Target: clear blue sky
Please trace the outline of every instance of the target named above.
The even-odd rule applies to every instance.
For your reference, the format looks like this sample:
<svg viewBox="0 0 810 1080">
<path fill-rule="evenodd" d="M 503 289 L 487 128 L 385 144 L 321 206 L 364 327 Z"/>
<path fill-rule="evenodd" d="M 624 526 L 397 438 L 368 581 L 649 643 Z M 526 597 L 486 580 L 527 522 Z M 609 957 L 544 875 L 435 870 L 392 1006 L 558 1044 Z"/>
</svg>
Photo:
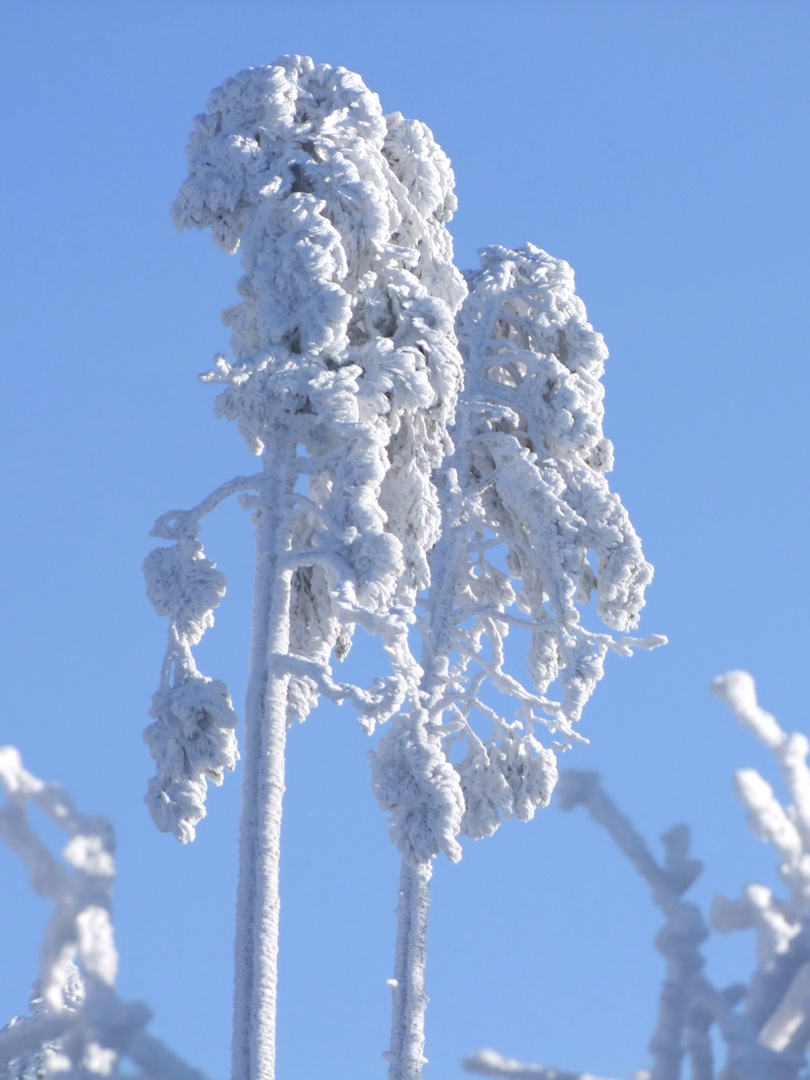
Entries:
<svg viewBox="0 0 810 1080">
<path fill-rule="evenodd" d="M 473 265 L 480 245 L 534 242 L 572 263 L 592 321 L 609 343 L 606 430 L 617 446 L 614 479 L 657 570 L 642 628 L 670 636 L 668 648 L 611 663 L 581 726 L 592 742 L 565 763 L 600 770 L 614 795 L 651 839 L 676 821 L 688 821 L 707 869 L 696 894 L 704 900 L 771 873 L 771 853 L 747 835 L 729 783 L 734 768 L 770 763 L 705 690 L 712 675 L 743 666 L 758 676 L 762 701 L 790 728 L 806 728 L 808 471 L 808 119 L 810 7 L 802 2 L 459 0 L 269 2 L 32 0 L 5 6 L 1 23 L 3 431 L 3 701 L 0 742 L 15 742 L 36 774 L 65 782 L 85 809 L 110 815 L 118 828 L 120 868 L 116 910 L 122 994 L 150 1002 L 156 1031 L 215 1080 L 227 1077 L 239 775 L 213 794 L 196 844 L 185 849 L 154 830 L 141 800 L 151 763 L 141 737 L 166 633 L 144 598 L 140 569 L 152 521 L 169 508 L 190 505 L 251 462 L 235 429 L 211 415 L 213 393 L 194 378 L 228 342 L 219 311 L 234 300 L 239 269 L 203 236 L 175 234 L 167 211 L 186 169 L 182 147 L 210 89 L 240 69 L 295 51 L 357 70 L 389 110 L 426 120 L 454 163 L 461 208 L 453 224 L 460 266 Z M 429 951 L 428 1078 L 460 1078 L 460 1057 L 484 1044 L 516 1057 L 623 1078 L 646 1063 L 662 963 L 651 944 L 659 922 L 641 883 L 594 825 L 553 808 L 467 848 L 460 866 L 438 865 Z M 371 1080 L 384 1075 L 398 862 L 369 788 L 366 740 L 351 717 L 332 710 L 292 732 L 284 845 L 279 1076 L 315 1080 Z M 227 680 L 240 707 L 246 671 L 252 544 L 248 517 L 232 508 L 207 525 L 206 549 L 228 575 L 229 592 L 202 652 L 204 671 Z M 20 869 L 5 851 L 0 853 L 0 1019 L 25 1007 L 46 908 L 31 899 Z M 742 937 L 710 946 L 710 972 L 722 983 L 747 975 L 754 943 Z"/>
</svg>

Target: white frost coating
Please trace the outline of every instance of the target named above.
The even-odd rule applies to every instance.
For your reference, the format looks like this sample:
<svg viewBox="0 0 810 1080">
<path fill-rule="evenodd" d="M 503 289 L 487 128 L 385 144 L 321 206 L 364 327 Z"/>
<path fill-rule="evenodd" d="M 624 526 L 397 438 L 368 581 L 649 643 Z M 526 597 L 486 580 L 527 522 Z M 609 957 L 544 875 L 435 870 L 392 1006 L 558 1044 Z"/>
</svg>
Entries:
<svg viewBox="0 0 810 1080">
<path fill-rule="evenodd" d="M 258 530 L 250 675 L 248 687 L 237 928 L 233 1075 L 238 1080 L 269 1080 L 274 1074 L 279 839 L 287 725 L 305 718 L 321 695 L 353 702 L 369 732 L 402 705 L 418 708 L 418 669 L 407 646 L 416 597 L 429 583 L 427 553 L 439 537 L 442 513 L 432 475 L 451 448 L 448 433 L 462 376 L 453 318 L 467 290 L 452 262 L 452 244 L 445 225 L 455 208 L 450 165 L 424 124 L 382 114 L 378 100 L 356 75 L 293 55 L 267 67 L 246 70 L 211 93 L 207 114 L 197 117 L 188 150 L 190 170 L 173 210 L 177 227 L 210 228 L 219 248 L 242 255 L 241 302 L 224 313 L 232 332 L 232 360 L 219 356 L 206 379 L 222 386 L 217 411 L 237 423 L 252 452 L 262 456 L 262 473 L 245 486 Z M 346 654 L 356 626 L 380 636 L 391 660 L 391 674 L 365 689 L 335 682 L 329 662 Z M 172 759 L 159 744 L 158 792 L 169 792 L 176 777 L 193 814 L 183 806 L 174 814 L 188 833 L 201 809 L 204 785 L 189 785 L 185 758 Z M 421 792 L 426 795 L 448 764 L 427 745 Z M 168 527 L 186 524 L 195 540 L 198 521 L 219 499 L 217 492 L 193 512 L 169 516 Z M 160 731 L 182 727 L 181 702 L 155 703 L 171 715 Z M 210 727 L 229 728 L 227 713 L 213 714 L 210 686 L 204 708 Z"/>
<path fill-rule="evenodd" d="M 202 1074 L 181 1062 L 160 1041 L 144 1032 L 151 1014 L 143 1004 L 121 1002 L 114 989 L 118 963 L 110 911 L 111 892 L 115 872 L 113 831 L 107 819 L 81 814 L 61 786 L 42 782 L 24 769 L 18 752 L 12 746 L 0 747 L 0 782 L 7 796 L 0 810 L 0 834 L 28 867 L 34 891 L 52 900 L 54 906 L 43 943 L 40 975 L 31 1001 L 33 1016 L 16 1018 L 0 1032 L 0 1080 L 43 1080 L 55 1076 L 73 1080 L 94 1076 L 120 1076 L 119 1065 L 127 1061 L 139 1067 L 141 1080 L 204 1080 Z M 54 856 L 32 827 L 27 810 L 29 802 L 69 835 L 61 860 Z"/>
<path fill-rule="evenodd" d="M 701 865 L 689 857 L 689 830 L 682 825 L 664 834 L 665 860 L 658 860 L 604 791 L 596 773 L 563 772 L 557 787 L 564 810 L 583 804 L 595 821 L 602 825 L 650 886 L 653 899 L 667 919 L 655 942 L 668 961 L 659 1001 L 658 1023 L 650 1047 L 653 1057 L 652 1068 L 635 1074 L 648 1080 L 681 1080 L 688 1059 L 690 1080 L 806 1080 L 810 1066 L 810 901 L 808 845 L 797 823 L 805 821 L 798 809 L 810 781 L 806 760 L 807 742 L 803 735 L 786 735 L 773 717 L 758 706 L 753 678 L 745 672 L 732 672 L 713 681 L 712 690 L 730 705 L 735 714 L 780 760 L 794 802 L 786 808 L 780 805 L 768 784 L 751 769 L 737 774 L 737 790 L 748 808 L 752 832 L 773 844 L 780 857 L 779 871 L 791 894 L 781 901 L 765 885 L 749 883 L 739 899 L 715 898 L 712 913 L 712 925 L 723 934 L 752 927 L 758 934 L 758 963 L 748 984 L 718 989 L 705 977 L 701 945 L 710 932 L 698 908 L 681 898 L 700 873 Z M 504 1059 L 489 1050 L 465 1060 L 465 1068 L 490 1075 L 519 1077 L 568 1076 Z M 711 1033 L 714 1026 L 727 1056 L 722 1068 L 714 1059 Z"/>
<path fill-rule="evenodd" d="M 605 475 L 612 467 L 613 447 L 603 434 L 602 376 L 607 352 L 603 339 L 587 321 L 584 305 L 575 293 L 572 268 L 530 244 L 516 251 L 495 247 L 482 250 L 480 270 L 468 275 L 469 295 L 459 315 L 459 339 L 465 358 L 465 439 L 457 453 L 458 473 L 471 519 L 483 538 L 495 537 L 506 546 L 509 575 L 520 583 L 513 600 L 530 625 L 529 671 L 537 692 L 542 696 L 559 676 L 562 701 L 545 705 L 549 726 L 570 740 L 571 730 L 602 672 L 605 653 L 609 647 L 627 655 L 634 645 L 652 646 L 664 640 L 657 637 L 640 642 L 590 633 L 581 625 L 578 607 L 596 592 L 598 613 L 608 627 L 623 633 L 636 627 L 653 568 L 643 559 L 639 540 L 617 495 L 610 491 Z M 469 561 L 464 591 L 478 603 L 501 607 L 511 587 L 497 576 L 485 557 Z M 489 586 L 487 598 L 476 595 L 484 588 L 474 580 L 475 569 Z"/>
<path fill-rule="evenodd" d="M 558 735 L 557 749 L 578 738 L 573 727 L 602 672 L 608 648 L 628 656 L 634 646 L 653 647 L 664 638 L 635 639 L 591 632 L 581 625 L 579 607 L 596 590 L 598 612 L 609 628 L 625 632 L 636 625 L 652 573 L 622 504 L 609 488 L 604 474 L 612 464 L 612 447 L 602 433 L 602 375 L 606 351 L 602 337 L 589 325 L 568 265 L 529 245 L 517 251 L 494 247 L 481 252 L 482 269 L 466 275 L 469 291 L 456 320 L 466 379 L 451 437 L 455 448 L 440 470 L 442 534 L 429 556 L 431 584 L 417 625 L 424 638 L 418 699 L 395 718 L 372 758 L 374 787 L 380 806 L 390 814 L 392 838 L 403 856 L 389 1080 L 418 1080 L 423 1060 L 424 971 L 409 967 L 400 945 L 426 936 L 407 900 L 422 895 L 416 877 L 440 850 L 456 861 L 462 853 L 457 837 L 480 838 L 494 833 L 504 819 L 514 816 L 527 822 L 550 798 L 557 776 L 555 753 L 540 741 L 547 728 Z M 528 671 L 522 675 L 506 649 L 510 628 L 529 633 Z M 492 692 L 509 701 L 515 715 L 505 716 Z M 558 679 L 560 701 L 546 694 Z M 418 908 L 424 920 L 428 912 L 426 895 Z"/>
</svg>

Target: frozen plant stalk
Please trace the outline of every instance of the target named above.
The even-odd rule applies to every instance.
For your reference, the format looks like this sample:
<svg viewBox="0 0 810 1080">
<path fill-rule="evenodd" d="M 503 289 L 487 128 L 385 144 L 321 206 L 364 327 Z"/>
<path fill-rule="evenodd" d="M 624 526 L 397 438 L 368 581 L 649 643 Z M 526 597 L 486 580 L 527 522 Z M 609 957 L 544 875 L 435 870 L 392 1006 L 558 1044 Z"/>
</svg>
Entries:
<svg viewBox="0 0 810 1080">
<path fill-rule="evenodd" d="M 402 856 L 389 1080 L 418 1080 L 424 1063 L 425 959 L 431 861 L 440 850 L 454 861 L 461 856 L 460 835 L 475 839 L 493 834 L 506 817 L 527 821 L 549 801 L 557 776 L 555 749 L 565 749 L 578 737 L 574 726 L 602 673 L 608 649 L 628 656 L 634 647 L 654 647 L 665 639 L 655 636 L 641 639 L 586 629 L 579 610 L 595 592 L 597 610 L 607 628 L 623 635 L 636 626 L 652 572 L 625 509 L 606 481 L 614 453 L 602 430 L 605 341 L 589 324 L 568 264 L 529 244 L 517 251 L 495 246 L 481 251 L 481 268 L 466 275 L 469 291 L 457 317 L 457 333 L 464 360 L 464 386 L 451 435 L 455 448 L 440 470 L 443 531 L 430 556 L 431 583 L 417 625 L 423 636 L 422 678 L 406 710 L 397 715 L 372 761 L 378 803 L 391 814 L 391 834 Z M 508 639 L 511 630 L 528 640 L 527 664 L 517 664 Z M 543 735 L 555 735 L 554 748 L 544 745 Z"/>
<path fill-rule="evenodd" d="M 232 332 L 232 361 L 220 356 L 207 379 L 223 386 L 217 410 L 237 424 L 262 466 L 256 475 L 226 483 L 194 510 L 163 515 L 154 534 L 175 542 L 147 559 L 148 588 L 158 610 L 170 618 L 169 649 L 147 736 L 158 766 L 148 799 L 157 825 L 188 841 L 204 812 L 205 786 L 235 765 L 234 717 L 225 686 L 198 674 L 191 653 L 225 588 L 221 575 L 204 555 L 197 538 L 200 518 L 233 491 L 245 492 L 256 523 L 256 566 L 251 652 L 243 751 L 245 757 L 237 909 L 233 1080 L 270 1080 L 274 1074 L 279 895 L 278 867 L 287 726 L 306 717 L 321 695 L 354 703 L 368 732 L 396 710 L 419 678 L 406 641 L 416 598 L 428 583 L 427 553 L 439 536 L 440 507 L 432 476 L 449 448 L 447 433 L 461 379 L 453 319 L 465 292 L 445 225 L 455 206 L 449 165 L 425 127 L 395 114 L 384 118 L 377 98 L 351 73 L 294 56 L 239 74 L 212 93 L 206 114 L 197 117 L 189 148 L 189 174 L 173 210 L 178 227 L 209 228 L 223 251 L 242 254 L 241 302 L 224 313 Z M 329 659 L 346 654 L 357 625 L 380 637 L 391 661 L 391 674 L 366 689 L 334 681 Z"/>
</svg>

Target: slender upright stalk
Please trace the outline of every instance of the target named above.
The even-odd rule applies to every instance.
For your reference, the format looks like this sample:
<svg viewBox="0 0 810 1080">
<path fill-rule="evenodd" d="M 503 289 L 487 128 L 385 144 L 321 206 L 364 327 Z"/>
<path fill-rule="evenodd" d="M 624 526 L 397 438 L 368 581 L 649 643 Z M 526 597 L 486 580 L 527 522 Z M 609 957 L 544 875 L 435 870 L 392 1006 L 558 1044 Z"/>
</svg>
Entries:
<svg viewBox="0 0 810 1080">
<path fill-rule="evenodd" d="M 252 642 L 245 725 L 245 765 L 240 833 L 240 861 L 235 952 L 235 984 L 232 1080 L 272 1080 L 275 1073 L 275 1032 L 279 914 L 279 861 L 282 801 L 285 788 L 285 758 L 288 675 L 277 669 L 277 658 L 289 651 L 289 608 L 291 571 L 280 569 L 279 563 L 290 542 L 287 514 L 278 514 L 295 482 L 290 459 L 294 451 L 281 433 L 265 453 L 265 482 L 256 536 L 257 552 Z"/>
<path fill-rule="evenodd" d="M 426 939 L 430 899 L 429 885 L 432 874 L 432 863 L 428 861 L 414 866 L 403 860 L 401 869 L 395 961 L 395 974 L 393 982 L 393 1010 L 389 1076 L 390 1080 L 419 1080 L 425 1060 L 423 1052 L 425 1043 L 424 1019 L 427 1002 L 425 987 Z"/>
<path fill-rule="evenodd" d="M 431 859 L 413 863 L 403 856 L 401 867 L 394 965 L 391 1040 L 389 1054 L 389 1080 L 420 1080 L 424 1063 L 425 1016 L 428 999 L 425 989 L 427 923 L 430 906 Z M 431 724 L 431 713 L 416 706 L 420 696 L 431 705 L 443 686 L 453 624 L 453 598 L 456 582 L 454 570 L 467 535 L 455 519 L 457 509 L 453 500 L 446 498 L 442 508 L 442 533 L 431 555 L 432 576 L 430 617 L 423 630 L 424 649 L 421 663 L 422 675 L 417 696 L 407 722 Z"/>
</svg>

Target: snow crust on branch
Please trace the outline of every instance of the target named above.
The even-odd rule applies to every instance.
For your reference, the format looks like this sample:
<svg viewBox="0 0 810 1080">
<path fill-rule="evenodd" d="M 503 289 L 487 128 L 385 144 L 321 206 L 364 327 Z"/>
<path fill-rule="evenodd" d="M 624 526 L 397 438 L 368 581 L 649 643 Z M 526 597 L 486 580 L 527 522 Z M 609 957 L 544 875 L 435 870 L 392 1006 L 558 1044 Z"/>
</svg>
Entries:
<svg viewBox="0 0 810 1080">
<path fill-rule="evenodd" d="M 140 1080 L 205 1080 L 201 1073 L 184 1064 L 160 1041 L 144 1031 L 151 1014 L 145 1005 L 120 1001 L 114 989 L 118 964 L 110 907 L 115 868 L 113 830 L 106 818 L 83 815 L 60 785 L 42 782 L 25 770 L 15 747 L 0 747 L 0 782 L 7 798 L 0 810 L 0 834 L 29 868 L 33 890 L 53 901 L 53 911 L 45 934 L 39 978 L 32 996 L 33 1017 L 16 1017 L 0 1033 L 0 1080 L 38 1080 L 57 1075 L 65 1080 L 81 1080 L 90 1076 L 119 1076 L 119 1065 L 126 1060 L 140 1067 Z M 60 861 L 33 829 L 27 808 L 31 803 L 69 836 Z"/>
<path fill-rule="evenodd" d="M 732 671 L 714 680 L 710 688 L 780 761 L 792 802 L 783 807 L 768 784 L 753 770 L 742 770 L 736 777 L 737 791 L 748 810 L 748 822 L 754 834 L 772 844 L 780 858 L 779 872 L 791 895 L 781 901 L 763 884 L 749 883 L 738 900 L 716 897 L 711 914 L 712 925 L 722 933 L 751 928 L 758 933 L 758 961 L 749 983 L 717 989 L 705 975 L 701 948 L 710 931 L 698 907 L 682 898 L 703 868 L 689 855 L 690 831 L 682 824 L 663 835 L 665 859 L 659 860 L 602 788 L 598 774 L 563 771 L 557 790 L 564 810 L 583 805 L 594 820 L 604 828 L 650 886 L 653 900 L 667 919 L 655 943 L 668 961 L 659 1001 L 658 1023 L 650 1047 L 654 1059 L 650 1070 L 637 1071 L 636 1080 L 680 1080 L 685 1061 L 689 1060 L 691 1080 L 804 1080 L 808 1074 L 810 1034 L 810 856 L 806 814 L 810 775 L 807 763 L 808 741 L 801 733 L 786 734 L 772 715 L 758 705 L 754 680 L 746 671 Z M 499 1057 L 494 1051 L 481 1051 L 463 1063 L 468 1070 L 498 1076 L 568 1076 Z M 719 1072 L 713 1056 L 711 1029 L 715 1025 L 726 1051 L 726 1062 Z"/>
<path fill-rule="evenodd" d="M 287 659 L 275 659 L 276 676 L 288 675 L 288 720 L 303 720 L 321 695 L 353 702 L 369 732 L 399 708 L 416 668 L 406 644 L 415 598 L 428 582 L 427 553 L 438 538 L 441 514 L 432 474 L 450 448 L 448 433 L 461 380 L 453 317 L 467 290 L 452 262 L 452 243 L 446 225 L 456 206 L 450 165 L 426 126 L 398 115 L 383 116 L 378 99 L 351 72 L 290 55 L 269 66 L 245 70 L 212 92 L 207 113 L 197 117 L 188 149 L 189 172 L 173 210 L 177 227 L 211 228 L 214 241 L 224 252 L 240 252 L 243 274 L 238 287 L 242 300 L 222 316 L 231 330 L 232 361 L 221 355 L 204 379 L 222 386 L 216 410 L 238 425 L 252 452 L 263 455 L 263 471 L 246 502 L 257 514 L 276 517 L 279 567 L 290 583 Z M 205 779 L 218 779 L 235 761 L 230 704 L 221 685 L 183 678 L 181 696 L 205 695 L 197 706 L 219 735 L 218 754 L 201 764 L 172 758 L 173 743 L 162 733 L 183 724 L 158 718 L 162 730 L 149 737 L 159 768 L 150 804 L 158 825 L 188 840 L 204 811 Z M 365 689 L 335 682 L 329 661 L 347 654 L 356 624 L 381 637 L 392 659 L 392 674 Z M 268 496 L 283 475 L 281 503 Z M 162 699 L 154 709 L 172 710 Z"/>
<path fill-rule="evenodd" d="M 513 1059 L 506 1058 L 492 1049 L 484 1049 L 463 1059 L 463 1066 L 466 1071 L 482 1075 L 501 1077 L 510 1080 L 601 1080 L 589 1073 L 576 1073 L 565 1072 L 539 1065 L 525 1064 Z"/>
</svg>

